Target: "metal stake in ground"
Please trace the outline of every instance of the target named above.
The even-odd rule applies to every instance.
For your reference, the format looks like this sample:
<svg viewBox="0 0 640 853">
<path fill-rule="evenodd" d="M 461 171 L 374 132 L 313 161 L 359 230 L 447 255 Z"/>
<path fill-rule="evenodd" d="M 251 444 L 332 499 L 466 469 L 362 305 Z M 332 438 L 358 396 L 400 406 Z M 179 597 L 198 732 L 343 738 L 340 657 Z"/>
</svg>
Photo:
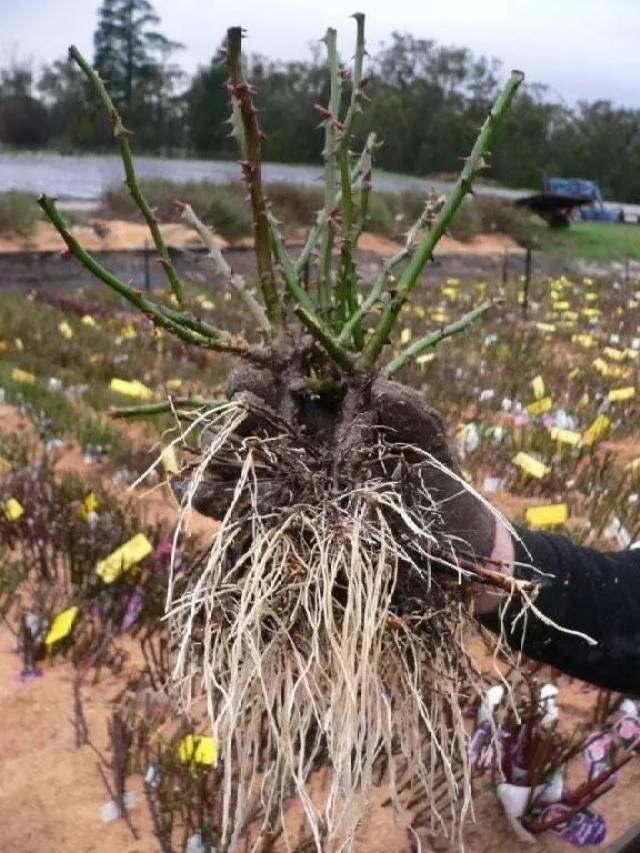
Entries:
<svg viewBox="0 0 640 853">
<path fill-rule="evenodd" d="M 522 307 L 523 314 L 526 318 L 528 312 L 529 300 L 529 293 L 532 274 L 532 251 L 531 247 L 527 247 L 526 252 L 525 261 L 524 285 Z"/>
</svg>

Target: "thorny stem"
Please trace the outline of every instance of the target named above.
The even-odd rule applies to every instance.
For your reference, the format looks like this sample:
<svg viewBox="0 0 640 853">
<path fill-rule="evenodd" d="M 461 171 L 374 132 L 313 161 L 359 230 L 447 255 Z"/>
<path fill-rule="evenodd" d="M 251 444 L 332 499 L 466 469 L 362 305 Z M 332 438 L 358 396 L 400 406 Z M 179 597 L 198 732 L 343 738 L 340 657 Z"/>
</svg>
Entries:
<svg viewBox="0 0 640 853">
<path fill-rule="evenodd" d="M 273 252 L 280 267 L 287 289 L 296 302 L 314 315 L 316 310 L 314 304 L 301 285 L 298 277 L 284 246 L 284 244 L 273 215 L 269 213 L 269 220 L 272 225 L 270 232 L 270 236 Z"/>
<path fill-rule="evenodd" d="M 158 222 L 143 194 L 138 183 L 134 168 L 131 149 L 128 138 L 130 134 L 125 128 L 121 117 L 97 72 L 90 66 L 76 47 L 72 45 L 69 49 L 69 57 L 76 63 L 87 78 L 101 103 L 113 128 L 113 133 L 119 147 L 126 178 L 126 183 L 132 198 L 145 219 L 161 261 L 165 273 L 178 304 L 182 307 L 184 303 L 184 293 L 182 284 L 171 262 L 170 256 L 161 234 Z"/>
<path fill-rule="evenodd" d="M 198 233 L 218 273 L 228 281 L 243 301 L 259 328 L 269 335 L 271 329 L 269 321 L 263 308 L 251 291 L 247 289 L 244 277 L 234 273 L 224 257 L 210 229 L 205 226 L 195 213 L 192 207 L 188 204 L 182 204 L 182 219 Z"/>
<path fill-rule="evenodd" d="M 340 133 L 338 158 L 340 169 L 342 197 L 341 202 L 341 258 L 337 297 L 338 308 L 337 319 L 340 327 L 357 310 L 356 293 L 357 278 L 353 258 L 353 213 L 352 190 L 349 167 L 349 154 L 352 128 L 356 112 L 360 109 L 362 74 L 365 51 L 364 26 L 364 15 L 356 12 L 357 31 L 355 55 L 350 104 Z M 360 321 L 353 324 L 352 333 L 355 347 L 359 350 L 364 346 Z M 370 167 L 368 173 L 363 170 L 363 180 L 370 185 Z M 364 191 L 365 204 L 368 205 L 368 187 Z"/>
<path fill-rule="evenodd" d="M 337 341 L 327 330 L 316 315 L 311 313 L 300 305 L 294 307 L 294 312 L 301 321 L 324 349 L 335 364 L 341 369 L 349 373 L 353 372 L 354 368 L 354 364 L 350 353 L 340 345 Z"/>
<path fill-rule="evenodd" d="M 386 375 L 391 376 L 411 361 L 427 350 L 435 347 L 443 340 L 461 332 L 477 321 L 486 313 L 496 305 L 502 303 L 502 299 L 486 301 L 446 326 L 417 340 L 390 362 L 383 370 Z"/>
<path fill-rule="evenodd" d="M 360 322 L 365 315 L 380 299 L 384 291 L 387 277 L 395 267 L 411 254 L 418 233 L 425 225 L 431 212 L 426 208 L 407 234 L 404 247 L 386 261 L 384 262 L 381 272 L 375 280 L 368 295 L 359 307 L 344 325 L 338 337 L 340 343 L 346 342 L 349 338 L 355 324 Z"/>
<path fill-rule="evenodd" d="M 178 408 L 199 408 L 203 407 L 212 408 L 218 405 L 224 405 L 224 401 L 216 401 L 198 397 L 189 398 L 187 397 L 176 397 L 163 402 L 127 407 L 113 407 L 108 410 L 107 414 L 112 417 L 117 418 L 130 418 L 143 417 L 167 413 Z"/>
<path fill-rule="evenodd" d="M 349 163 L 348 136 L 346 146 L 341 143 L 339 153 L 339 161 L 342 193 L 341 194 L 341 230 L 340 269 L 338 277 L 336 300 L 337 306 L 336 319 L 339 329 L 355 308 L 355 272 L 352 254 L 352 225 L 353 211 L 352 190 L 349 171 Z"/>
<path fill-rule="evenodd" d="M 367 368 L 373 367 L 386 343 L 398 317 L 399 313 L 414 287 L 425 264 L 432 256 L 434 248 L 445 231 L 466 195 L 472 191 L 472 181 L 479 170 L 486 166 L 483 155 L 488 152 L 496 131 L 524 77 L 521 71 L 512 71 L 510 78 L 495 102 L 478 136 L 470 154 L 465 160 L 465 164 L 453 189 L 429 233 L 418 247 L 412 259 L 401 275 L 395 293 L 385 307 L 372 336 L 365 347 L 362 358 L 363 365 Z"/>
<path fill-rule="evenodd" d="M 324 233 L 321 254 L 321 264 L 318 276 L 318 302 L 321 315 L 326 316 L 331 307 L 331 290 L 332 280 L 331 260 L 334 238 L 333 225 L 331 219 L 336 193 L 335 153 L 336 141 L 336 130 L 339 120 L 341 93 L 341 80 L 337 48 L 337 34 L 335 29 L 328 28 L 323 40 L 326 45 L 330 87 L 330 97 L 327 111 L 323 111 L 325 127 L 325 141 L 323 156 L 325 161 L 324 176 L 325 191 L 324 216 L 326 227 Z"/>
<path fill-rule="evenodd" d="M 356 12 L 357 31 L 355 55 L 350 104 L 343 124 L 340 131 L 338 153 L 341 184 L 341 241 L 340 268 L 337 291 L 337 321 L 341 326 L 356 309 L 356 275 L 353 260 L 353 212 L 352 189 L 349 165 L 349 153 L 354 116 L 359 109 L 359 101 L 361 94 L 362 73 L 365 51 L 364 28 L 364 15 Z M 361 350 L 363 342 L 360 324 L 356 323 L 352 329 L 355 347 Z"/>
<path fill-rule="evenodd" d="M 310 231 L 305 244 L 300 254 L 295 262 L 294 267 L 296 274 L 300 274 L 309 260 L 327 223 L 328 215 L 327 210 L 324 208 L 318 212 L 315 223 Z M 364 169 L 367 147 L 371 148 L 375 139 L 375 134 L 371 133 L 368 138 L 364 149 L 355 165 L 351 171 L 351 182 L 354 184 Z M 339 205 L 341 200 L 341 192 L 337 191 L 331 209 L 333 209 Z"/>
<path fill-rule="evenodd" d="M 37 201 L 66 244 L 70 252 L 85 268 L 153 320 L 155 324 L 173 333 L 185 342 L 203 348 L 244 354 L 248 351 L 246 345 L 234 342 L 228 333 L 200 323 L 196 320 L 187 317 L 149 300 L 138 291 L 126 284 L 99 263 L 82 247 L 71 233 L 55 205 L 55 201 L 43 194 Z"/>
<path fill-rule="evenodd" d="M 358 220 L 355 227 L 353 238 L 353 244 L 354 250 L 365 227 L 368 216 L 369 201 L 372 184 L 371 178 L 373 165 L 372 162 L 372 152 L 376 145 L 376 133 L 371 133 L 368 138 L 364 149 L 361 156 L 362 170 L 360 189 L 360 198 Z"/>
<path fill-rule="evenodd" d="M 251 200 L 253 214 L 256 258 L 262 295 L 273 334 L 278 332 L 282 324 L 282 310 L 278 297 L 271 256 L 267 208 L 262 184 L 261 169 L 261 135 L 256 116 L 256 110 L 252 101 L 252 90 L 245 80 L 242 68 L 241 51 L 242 29 L 238 27 L 230 27 L 227 32 L 227 63 L 229 71 L 228 88 L 234 105 L 239 111 L 244 132 L 245 158 L 241 164 Z"/>
</svg>

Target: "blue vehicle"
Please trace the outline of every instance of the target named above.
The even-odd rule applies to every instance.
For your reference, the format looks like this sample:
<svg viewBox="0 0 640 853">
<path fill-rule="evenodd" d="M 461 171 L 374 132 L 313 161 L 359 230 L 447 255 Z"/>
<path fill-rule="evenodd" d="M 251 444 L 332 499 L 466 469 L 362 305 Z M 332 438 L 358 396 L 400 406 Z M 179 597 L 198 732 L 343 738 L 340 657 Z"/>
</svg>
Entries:
<svg viewBox="0 0 640 853">
<path fill-rule="evenodd" d="M 605 208 L 598 182 L 576 178 L 547 178 L 545 182 L 544 190 L 548 193 L 573 197 L 582 201 L 577 205 L 581 221 L 587 221 L 615 222 L 619 218 L 616 213 Z"/>
<path fill-rule="evenodd" d="M 551 226 L 567 226 L 576 215 L 583 221 L 616 222 L 619 218 L 618 213 L 605 208 L 598 182 L 577 178 L 563 178 L 553 177 L 545 179 L 543 192 L 517 200 L 516 205 L 526 206 L 548 221 Z"/>
</svg>

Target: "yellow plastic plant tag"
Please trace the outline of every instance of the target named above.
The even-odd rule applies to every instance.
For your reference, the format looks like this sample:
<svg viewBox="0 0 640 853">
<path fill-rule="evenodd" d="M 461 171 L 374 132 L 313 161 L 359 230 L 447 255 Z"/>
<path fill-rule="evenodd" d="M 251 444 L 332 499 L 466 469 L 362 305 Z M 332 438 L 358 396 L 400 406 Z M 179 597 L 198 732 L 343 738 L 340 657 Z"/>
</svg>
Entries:
<svg viewBox="0 0 640 853">
<path fill-rule="evenodd" d="M 619 402 L 629 400 L 635 396 L 636 388 L 632 386 L 609 390 L 608 400 L 612 402 Z"/>
<path fill-rule="evenodd" d="M 550 431 L 551 438 L 561 444 L 566 444 L 572 446 L 577 446 L 581 441 L 581 433 L 574 431 L 556 427 L 552 427 Z"/>
<path fill-rule="evenodd" d="M 90 491 L 85 497 L 83 501 L 82 507 L 85 513 L 88 514 L 97 510 L 99 503 L 97 497 L 93 491 Z"/>
<path fill-rule="evenodd" d="M 73 336 L 73 331 L 71 327 L 67 321 L 63 321 L 58 325 L 58 329 L 62 337 L 69 341 Z"/>
<path fill-rule="evenodd" d="M 141 382 L 137 380 L 133 380 L 129 381 L 116 378 L 113 378 L 110 383 L 111 390 L 126 396 L 131 396 L 147 400 L 153 398 L 153 392 Z"/>
<path fill-rule="evenodd" d="M 25 510 L 18 500 L 14 498 L 9 498 L 4 505 L 4 514 L 8 522 L 15 522 L 24 514 Z"/>
<path fill-rule="evenodd" d="M 403 328 L 401 334 L 400 339 L 401 345 L 406 345 L 410 343 L 412 336 L 412 332 L 410 328 Z"/>
<path fill-rule="evenodd" d="M 544 397 L 526 406 L 526 411 L 533 416 L 538 416 L 551 410 L 553 404 L 551 397 Z"/>
<path fill-rule="evenodd" d="M 583 434 L 582 439 L 583 444 L 590 446 L 602 438 L 607 432 L 610 426 L 610 420 L 605 414 L 599 414 Z"/>
<path fill-rule="evenodd" d="M 513 464 L 520 468 L 524 472 L 537 479 L 541 479 L 548 474 L 550 470 L 547 465 L 528 454 L 521 451 L 513 458 Z"/>
<path fill-rule="evenodd" d="M 592 366 L 602 375 L 606 376 L 609 372 L 609 367 L 605 361 L 599 357 L 592 362 Z"/>
<path fill-rule="evenodd" d="M 591 347 L 594 343 L 592 335 L 584 333 L 579 334 L 574 334 L 572 337 L 572 342 L 578 344 L 586 349 Z"/>
<path fill-rule="evenodd" d="M 24 351 L 24 346 L 22 341 L 20 337 L 16 337 L 14 341 L 15 348 L 20 352 Z"/>
<path fill-rule="evenodd" d="M 611 347 L 605 347 L 603 350 L 603 355 L 610 359 L 610 360 L 619 362 L 625 359 L 626 355 L 624 350 L 619 350 L 615 348 Z"/>
<path fill-rule="evenodd" d="M 116 580 L 118 576 L 138 563 L 151 553 L 153 549 L 149 541 L 143 533 L 139 533 L 104 559 L 97 564 L 96 573 L 106 583 L 111 583 Z"/>
<path fill-rule="evenodd" d="M 449 318 L 448 315 L 441 311 L 437 310 L 432 313 L 432 318 L 436 323 L 445 324 L 449 322 Z"/>
<path fill-rule="evenodd" d="M 609 365 L 609 375 L 615 378 L 625 379 L 631 376 L 631 372 L 630 368 L 619 365 Z"/>
<path fill-rule="evenodd" d="M 420 319 L 424 319 L 426 315 L 426 312 L 424 307 L 419 305 L 415 305 L 413 309 L 413 314 Z"/>
<path fill-rule="evenodd" d="M 640 473 L 640 456 L 635 458 L 625 465 L 625 470 L 635 473 Z"/>
<path fill-rule="evenodd" d="M 202 765 L 217 766 L 217 743 L 214 737 L 208 736 L 201 736 L 187 735 L 180 741 L 179 748 L 179 757 L 182 762 L 187 763 L 193 761 Z"/>
<path fill-rule="evenodd" d="M 87 314 L 82 317 L 81 321 L 83 325 L 93 328 L 97 327 L 97 323 L 92 316 Z"/>
<path fill-rule="evenodd" d="M 587 307 L 582 309 L 582 314 L 590 319 L 599 317 L 601 313 L 599 309 L 595 308 Z"/>
<path fill-rule="evenodd" d="M 182 386 L 183 383 L 181 378 L 171 378 L 166 381 L 166 387 L 170 390 L 179 390 Z"/>
<path fill-rule="evenodd" d="M 126 324 L 122 329 L 120 333 L 120 337 L 124 340 L 128 340 L 136 338 L 137 334 L 135 328 L 132 324 Z"/>
<path fill-rule="evenodd" d="M 530 527 L 534 529 L 542 529 L 564 524 L 567 518 L 567 505 L 563 503 L 561 504 L 555 504 L 531 507 L 527 508 L 525 515 L 526 520 Z"/>
<path fill-rule="evenodd" d="M 542 375 L 538 375 L 532 380 L 531 385 L 535 399 L 539 400 L 545 396 L 545 384 Z"/>
<path fill-rule="evenodd" d="M 26 384 L 35 384 L 36 379 L 33 374 L 22 370 L 18 368 L 13 368 L 11 374 L 11 379 L 15 382 Z"/>
<path fill-rule="evenodd" d="M 416 358 L 416 363 L 422 371 L 430 361 L 431 362 L 435 357 L 435 353 L 425 353 Z"/>
<path fill-rule="evenodd" d="M 555 325 L 549 323 L 537 322 L 536 327 L 540 332 L 549 333 L 555 333 L 556 329 Z"/>
<path fill-rule="evenodd" d="M 455 301 L 458 296 L 458 292 L 456 288 L 450 287 L 445 287 L 442 289 L 442 293 L 449 301 Z"/>
<path fill-rule="evenodd" d="M 174 445 L 170 445 L 162 449 L 161 460 L 164 470 L 167 475 L 176 475 L 179 471 L 179 467 Z"/>
<path fill-rule="evenodd" d="M 555 302 L 554 307 L 556 310 L 561 311 L 567 310 L 570 308 L 570 304 L 568 301 L 564 300 L 560 300 L 560 301 Z"/>
<path fill-rule="evenodd" d="M 206 310 L 214 310 L 215 308 L 215 303 L 210 300 L 206 299 L 204 299 L 201 303 L 202 308 Z"/>
<path fill-rule="evenodd" d="M 78 606 L 73 606 L 57 614 L 54 618 L 45 639 L 45 644 L 49 647 L 60 640 L 65 638 L 70 633 L 76 618 L 78 611 Z"/>
</svg>

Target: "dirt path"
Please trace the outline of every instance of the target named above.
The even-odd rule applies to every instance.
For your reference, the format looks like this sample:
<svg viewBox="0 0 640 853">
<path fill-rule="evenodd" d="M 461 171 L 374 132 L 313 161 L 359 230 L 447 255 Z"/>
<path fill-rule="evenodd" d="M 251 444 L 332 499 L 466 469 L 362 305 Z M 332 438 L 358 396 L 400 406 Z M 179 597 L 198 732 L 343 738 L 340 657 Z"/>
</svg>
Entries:
<svg viewBox="0 0 640 853">
<path fill-rule="evenodd" d="M 93 218 L 86 224 L 73 226 L 72 232 L 84 247 L 91 251 L 113 251 L 142 250 L 151 245 L 147 225 L 128 221 Z M 49 222 L 38 222 L 35 233 L 29 238 L 16 235 L 0 235 L 0 253 L 62 251 L 66 247 L 58 233 Z M 439 254 L 473 254 L 478 255 L 501 254 L 506 250 L 517 250 L 518 246 L 511 238 L 501 234 L 483 234 L 476 237 L 465 243 L 444 235 L 438 246 Z M 167 246 L 179 249 L 202 246 L 199 239 L 191 229 L 179 223 L 170 223 L 159 226 Z M 366 232 L 360 238 L 359 248 L 384 257 L 394 254 L 401 246 L 398 242 Z M 215 239 L 222 249 L 230 243 L 217 234 Z M 250 245 L 250 239 L 235 240 L 233 246 Z"/>
</svg>

